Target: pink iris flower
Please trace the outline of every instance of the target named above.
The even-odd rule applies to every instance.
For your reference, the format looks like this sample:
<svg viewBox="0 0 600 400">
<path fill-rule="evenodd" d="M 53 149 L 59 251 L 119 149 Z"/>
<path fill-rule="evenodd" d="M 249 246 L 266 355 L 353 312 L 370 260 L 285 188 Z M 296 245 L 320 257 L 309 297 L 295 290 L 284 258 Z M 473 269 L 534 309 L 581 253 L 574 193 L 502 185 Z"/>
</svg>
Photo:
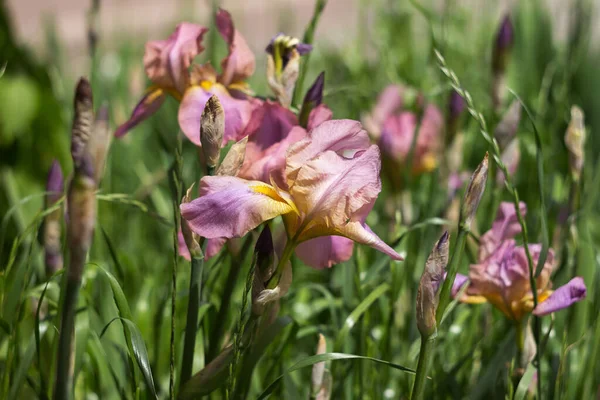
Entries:
<svg viewBox="0 0 600 400">
<path fill-rule="evenodd" d="M 255 67 L 255 58 L 241 34 L 235 29 L 230 15 L 227 11 L 220 9 L 215 17 L 219 32 L 228 45 L 229 52 L 221 64 L 222 71 L 219 75 L 210 64 L 198 65 L 192 63 L 193 59 L 204 50 L 202 40 L 207 28 L 191 23 L 180 23 L 167 40 L 150 41 L 146 45 L 144 60 L 145 71 L 152 84 L 134 110 L 129 120 L 120 126 L 114 134 L 118 137 L 122 136 L 138 124 L 146 119 L 158 110 L 168 94 L 180 101 L 178 120 L 183 133 L 195 144 L 200 145 L 199 134 L 201 113 L 207 100 L 214 94 L 218 96 L 225 111 L 226 118 L 224 142 L 241 138 L 239 135 L 250 118 L 254 102 L 246 93 L 250 91 L 244 81 L 253 74 Z"/>
<path fill-rule="evenodd" d="M 530 312 L 538 316 L 543 316 L 567 307 L 586 297 L 586 287 L 581 277 L 577 277 L 555 290 L 551 289 L 550 276 L 553 268 L 554 252 L 550 249 L 541 273 L 536 280 L 538 304 L 534 310 L 533 297 L 529 280 L 529 269 L 524 247 L 516 245 L 514 238 L 521 230 L 513 203 L 503 202 L 500 206 L 497 217 L 490 230 L 481 237 L 478 257 L 480 263 L 471 265 L 468 277 L 458 274 L 454 283 L 453 296 L 468 282 L 465 294 L 459 299 L 463 302 L 475 304 L 489 302 L 505 314 L 510 319 L 518 321 Z M 535 267 L 541 252 L 541 245 L 532 243 L 529 248 Z M 523 215 L 526 211 L 526 205 L 521 202 L 520 207 Z"/>
<path fill-rule="evenodd" d="M 391 167 L 398 170 L 398 165 L 405 162 L 409 152 L 418 122 L 418 118 L 416 114 L 405 109 L 404 98 L 407 89 L 399 85 L 390 85 L 381 93 L 371 114 L 364 119 L 365 125 L 372 135 L 378 142 L 385 158 L 392 163 Z M 418 173 L 431 171 L 436 167 L 443 126 L 443 116 L 439 109 L 433 104 L 428 104 L 425 108 L 422 118 L 413 158 L 413 172 Z"/>
<path fill-rule="evenodd" d="M 364 222 L 381 189 L 380 174 L 380 156 L 378 146 L 370 145 L 368 136 L 359 123 L 351 120 L 330 120 L 322 123 L 287 148 L 280 180 L 276 178 L 277 174 L 271 174 L 271 184 L 258 180 L 249 180 L 238 177 L 206 176 L 202 178 L 199 189 L 200 197 L 181 206 L 182 215 L 197 234 L 208 239 L 241 237 L 262 223 L 278 216 L 283 217 L 289 243 L 297 247 L 298 252 L 310 249 L 310 254 L 306 258 L 310 265 L 318 267 L 332 266 L 334 258 L 349 257 L 346 246 L 339 247 L 339 242 L 354 241 L 371 246 L 397 260 L 402 258 L 369 229 Z"/>
</svg>

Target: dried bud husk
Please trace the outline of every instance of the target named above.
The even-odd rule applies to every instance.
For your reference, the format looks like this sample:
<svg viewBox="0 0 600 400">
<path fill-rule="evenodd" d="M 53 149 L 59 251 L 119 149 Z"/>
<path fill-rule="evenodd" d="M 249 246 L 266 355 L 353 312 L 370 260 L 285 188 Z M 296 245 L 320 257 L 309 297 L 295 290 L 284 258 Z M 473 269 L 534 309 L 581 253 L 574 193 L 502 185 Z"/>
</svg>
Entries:
<svg viewBox="0 0 600 400">
<path fill-rule="evenodd" d="M 573 106 L 571 109 L 571 119 L 565 135 L 565 143 L 569 151 L 569 167 L 574 181 L 578 182 L 580 178 L 584 163 L 586 134 L 583 111 L 577 106 Z"/>
<path fill-rule="evenodd" d="M 43 236 L 43 240 L 45 264 L 47 277 L 52 275 L 63 267 L 63 261 L 61 245 L 61 230 L 62 206 L 48 214 L 44 219 Z M 64 180 L 60 165 L 55 159 L 50 169 L 48 176 L 46 188 L 47 194 L 46 193 L 45 208 L 51 208 L 62 197 L 64 189 Z"/>
<path fill-rule="evenodd" d="M 421 334 L 425 337 L 429 337 L 436 331 L 436 311 L 439 301 L 439 290 L 444 278 L 444 272 L 448 262 L 449 242 L 449 235 L 446 231 L 434 246 L 426 262 L 424 271 L 421 277 L 416 300 L 416 312 L 417 326 Z"/>
<path fill-rule="evenodd" d="M 326 400 L 330 398 L 331 394 L 331 375 L 327 369 L 326 370 L 325 362 L 318 362 L 313 365 L 312 372 L 312 377 L 311 381 L 312 385 L 312 395 L 319 400 Z M 321 334 L 319 334 L 319 339 L 317 347 L 316 355 L 325 354 L 327 349 L 325 337 Z"/>
<path fill-rule="evenodd" d="M 301 55 L 309 52 L 313 47 L 302 43 L 296 38 L 279 34 L 269 43 L 266 49 L 267 55 L 267 75 L 268 83 L 281 105 L 288 108 L 291 104 L 295 84 L 299 74 L 299 64 Z"/>
<path fill-rule="evenodd" d="M 221 176 L 236 176 L 239 171 L 244 163 L 246 147 L 248 141 L 248 137 L 245 137 L 233 145 L 232 145 L 229 151 L 217 169 L 214 175 Z"/>
<path fill-rule="evenodd" d="M 309 116 L 312 110 L 318 106 L 322 103 L 323 95 L 325 72 L 321 72 L 313 84 L 306 93 L 299 116 L 299 121 L 300 125 L 306 128 L 308 124 Z"/>
<path fill-rule="evenodd" d="M 219 161 L 220 157 L 220 152 L 224 134 L 225 124 L 225 118 L 224 111 L 218 98 L 216 95 L 212 95 L 207 102 L 201 116 L 200 139 L 206 164 L 209 170 L 215 168 Z"/>
<path fill-rule="evenodd" d="M 188 221 L 181 216 L 181 228 L 184 239 L 189 252 L 192 258 L 203 258 L 203 253 L 200 244 L 200 236 L 195 233 L 190 229 Z M 195 184 L 192 184 L 182 199 L 182 204 L 191 202 L 192 198 L 192 191 Z"/>
<path fill-rule="evenodd" d="M 483 195 L 487 181 L 488 163 L 488 153 L 486 152 L 484 159 L 479 165 L 472 176 L 466 191 L 461 210 L 461 215 L 460 220 L 464 229 L 469 230 L 476 213 L 480 201 Z"/>
<path fill-rule="evenodd" d="M 72 130 L 71 147 L 71 153 L 75 169 L 81 168 L 87 145 L 93 130 L 92 128 L 94 121 L 93 102 L 93 98 L 91 86 L 88 80 L 82 77 L 79 81 L 76 87 L 74 101 L 74 114 Z M 89 169 L 89 165 L 85 167 Z"/>
<path fill-rule="evenodd" d="M 521 105 L 519 101 L 515 100 L 510 106 L 495 129 L 494 134 L 501 150 L 504 150 L 513 139 L 516 136 L 521 117 Z"/>
</svg>

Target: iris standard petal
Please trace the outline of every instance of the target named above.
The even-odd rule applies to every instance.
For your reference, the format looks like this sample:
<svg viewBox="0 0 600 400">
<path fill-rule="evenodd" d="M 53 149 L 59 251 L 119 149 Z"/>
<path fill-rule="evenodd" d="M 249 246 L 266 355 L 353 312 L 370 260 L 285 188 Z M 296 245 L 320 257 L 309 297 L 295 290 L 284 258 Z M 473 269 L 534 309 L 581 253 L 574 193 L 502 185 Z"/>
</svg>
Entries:
<svg viewBox="0 0 600 400">
<path fill-rule="evenodd" d="M 150 80 L 156 85 L 165 89 L 173 89 L 182 94 L 189 82 L 189 68 L 194 57 L 203 51 L 202 40 L 203 36 L 209 29 L 195 24 L 185 22 L 178 25 L 173 33 L 165 40 L 150 41 L 146 45 L 144 60 L 145 71 Z"/>
<path fill-rule="evenodd" d="M 230 14 L 223 9 L 219 9 L 216 16 L 216 24 L 219 32 L 228 45 L 229 53 L 221 62 L 222 72 L 218 79 L 220 83 L 226 86 L 238 82 L 243 81 L 252 75 L 255 69 L 255 57 L 244 38 L 235 28 Z"/>
</svg>

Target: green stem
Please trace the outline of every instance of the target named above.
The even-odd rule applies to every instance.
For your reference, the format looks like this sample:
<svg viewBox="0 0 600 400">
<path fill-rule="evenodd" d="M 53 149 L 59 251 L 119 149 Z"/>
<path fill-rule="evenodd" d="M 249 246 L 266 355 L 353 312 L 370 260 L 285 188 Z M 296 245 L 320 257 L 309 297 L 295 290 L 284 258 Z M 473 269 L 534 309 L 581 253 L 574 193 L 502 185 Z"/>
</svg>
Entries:
<svg viewBox="0 0 600 400">
<path fill-rule="evenodd" d="M 327 0 L 316 0 L 315 6 L 312 18 L 303 36 L 303 43 L 308 44 L 312 44 L 314 39 L 314 34 L 317 24 L 324 9 L 327 3 Z M 298 78 L 295 87 L 293 96 L 292 105 L 297 104 L 299 100 L 306 74 L 311 53 L 309 53 L 303 56 L 304 60 L 301 64 Z"/>
<path fill-rule="evenodd" d="M 192 257 L 191 261 L 190 282 L 189 295 L 187 313 L 184 346 L 182 361 L 182 366 L 180 382 L 180 389 L 190 379 L 192 371 L 198 324 L 198 312 L 202 291 L 202 280 L 204 265 L 204 255 L 202 258 L 196 257 Z M 204 244 L 203 254 L 205 253 L 207 241 L 205 239 Z"/>
<path fill-rule="evenodd" d="M 71 396 L 73 373 L 73 363 L 71 362 L 74 350 L 73 341 L 76 309 L 81 283 L 81 275 L 87 254 L 87 251 L 71 251 L 71 260 L 65 284 L 64 296 L 62 300 L 62 306 L 61 325 L 57 355 L 56 381 L 54 389 L 53 399 L 60 400 L 68 400 Z"/>
<path fill-rule="evenodd" d="M 426 378 L 429 367 L 431 363 L 435 341 L 435 334 L 428 337 L 421 335 L 421 344 L 417 368 L 411 396 L 411 400 L 423 399 Z"/>
<path fill-rule="evenodd" d="M 280 277 L 286 264 L 291 258 L 296 246 L 296 241 L 293 239 L 288 240 L 286 244 L 276 270 L 269 282 L 267 286 L 268 289 L 274 289 L 278 285 Z"/>
<path fill-rule="evenodd" d="M 214 327 L 211 331 L 209 338 L 209 346 L 210 346 L 207 357 L 207 363 L 211 362 L 219 353 L 221 349 L 224 328 L 227 320 L 226 316 L 229 309 L 234 288 L 237 282 L 243 257 L 237 259 L 234 257 L 228 274 L 223 293 L 221 297 L 222 301 L 215 319 L 215 323 Z"/>
</svg>

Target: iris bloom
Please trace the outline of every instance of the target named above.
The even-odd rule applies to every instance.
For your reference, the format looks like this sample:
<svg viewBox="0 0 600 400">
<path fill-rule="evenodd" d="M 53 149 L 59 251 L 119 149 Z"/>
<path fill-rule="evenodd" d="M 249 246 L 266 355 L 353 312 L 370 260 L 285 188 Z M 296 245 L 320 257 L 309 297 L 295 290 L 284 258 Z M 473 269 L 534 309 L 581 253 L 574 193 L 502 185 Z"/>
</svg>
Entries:
<svg viewBox="0 0 600 400">
<path fill-rule="evenodd" d="M 405 103 L 407 89 L 397 85 L 390 85 L 382 92 L 371 114 L 365 118 L 365 125 L 373 137 L 378 140 L 381 149 L 386 160 L 391 161 L 390 169 L 398 170 L 398 165 L 405 162 L 409 152 L 418 122 L 418 116 L 414 113 L 405 109 Z M 413 159 L 413 172 L 418 173 L 431 171 L 437 166 L 437 154 L 439 149 L 443 124 L 443 117 L 436 105 L 430 104 L 425 107 L 420 126 Z"/>
<path fill-rule="evenodd" d="M 469 276 L 457 275 L 452 293 L 456 295 L 460 288 L 469 280 L 465 294 L 459 299 L 463 302 L 475 304 L 489 302 L 501 311 L 511 320 L 519 321 L 530 312 L 538 316 L 543 316 L 567 307 L 574 303 L 583 299 L 586 295 L 586 287 L 581 277 L 576 277 L 563 286 L 555 290 L 551 289 L 550 276 L 553 268 L 554 254 L 550 248 L 541 273 L 536 280 L 538 304 L 535 310 L 529 279 L 529 269 L 524 247 L 516 245 L 514 238 L 521 230 L 513 203 L 504 202 L 500 206 L 497 217 L 490 230 L 482 236 L 479 249 L 479 263 L 470 266 Z M 528 245 L 535 267 L 541 254 L 541 244 Z M 520 204 L 522 214 L 526 212 L 525 203 Z"/>
<path fill-rule="evenodd" d="M 192 142 L 199 145 L 200 116 L 207 100 L 214 94 L 218 96 L 225 111 L 226 119 L 224 141 L 236 140 L 244 125 L 249 119 L 254 102 L 245 95 L 249 90 L 244 80 L 253 74 L 255 67 L 255 58 L 241 34 L 235 29 L 230 14 L 221 8 L 216 15 L 216 24 L 219 32 L 228 45 L 229 54 L 221 62 L 222 71 L 219 75 L 210 64 L 198 65 L 192 63 L 193 59 L 204 50 L 202 40 L 207 28 L 191 23 L 181 23 L 167 40 L 150 41 L 146 45 L 144 60 L 145 71 L 152 84 L 134 110 L 129 120 L 119 127 L 115 133 L 117 137 L 121 136 L 158 110 L 168 94 L 181 102 L 178 118 L 181 129 Z"/>
<path fill-rule="evenodd" d="M 337 237 L 326 242 L 314 242 L 310 249 L 316 265 L 327 266 L 338 248 L 334 245 L 336 239 L 351 240 L 371 246 L 397 260 L 402 258 L 369 229 L 364 222 L 381 189 L 380 174 L 380 156 L 378 146 L 370 145 L 368 136 L 359 123 L 351 120 L 333 120 L 322 123 L 303 138 L 290 146 L 286 154 L 283 181 L 269 184 L 256 180 L 247 180 L 238 177 L 206 176 L 202 178 L 199 189 L 200 197 L 189 203 L 181 205 L 182 216 L 188 221 L 191 229 L 201 236 L 208 238 L 223 238 L 241 237 L 262 223 L 278 216 L 283 217 L 288 239 L 282 260 L 290 256 L 296 245 L 325 236 Z"/>
</svg>

